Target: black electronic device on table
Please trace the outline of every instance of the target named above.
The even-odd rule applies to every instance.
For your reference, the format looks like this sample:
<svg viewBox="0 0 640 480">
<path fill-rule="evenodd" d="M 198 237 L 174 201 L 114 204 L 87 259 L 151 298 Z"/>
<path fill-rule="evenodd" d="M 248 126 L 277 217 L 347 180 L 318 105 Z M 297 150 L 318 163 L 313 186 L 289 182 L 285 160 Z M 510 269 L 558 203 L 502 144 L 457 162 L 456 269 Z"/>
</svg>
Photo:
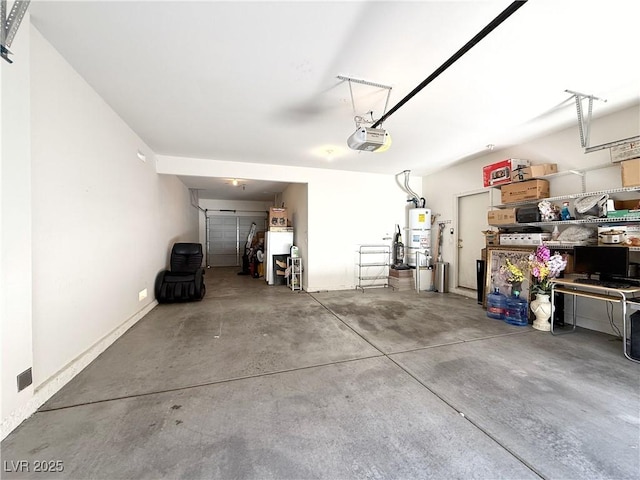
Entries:
<svg viewBox="0 0 640 480">
<path fill-rule="evenodd" d="M 599 275 L 600 282 L 614 282 L 619 281 L 626 284 L 625 279 L 628 275 L 629 259 L 629 247 L 613 246 L 609 247 L 599 246 L 575 246 L 573 251 L 574 255 L 574 262 L 573 269 L 574 273 L 586 274 L 590 280 L 591 275 Z"/>
</svg>

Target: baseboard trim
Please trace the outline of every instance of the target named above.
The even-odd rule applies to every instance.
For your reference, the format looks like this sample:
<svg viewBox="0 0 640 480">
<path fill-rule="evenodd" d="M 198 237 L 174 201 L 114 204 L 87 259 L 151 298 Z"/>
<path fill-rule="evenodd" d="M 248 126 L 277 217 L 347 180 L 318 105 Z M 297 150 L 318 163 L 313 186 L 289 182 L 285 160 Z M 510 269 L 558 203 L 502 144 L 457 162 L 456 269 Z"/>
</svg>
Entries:
<svg viewBox="0 0 640 480">
<path fill-rule="evenodd" d="M 477 302 L 477 290 L 470 289 L 466 288 L 454 287 L 450 289 L 450 293 L 454 293 L 471 299 L 475 299 Z"/>
<path fill-rule="evenodd" d="M 154 300 L 101 339 L 79 356 L 68 364 L 46 381 L 34 389 L 33 395 L 29 400 L 3 420 L 0 426 L 0 441 L 7 436 L 24 421 L 32 415 L 48 400 L 118 339 L 156 306 L 158 302 Z"/>
</svg>

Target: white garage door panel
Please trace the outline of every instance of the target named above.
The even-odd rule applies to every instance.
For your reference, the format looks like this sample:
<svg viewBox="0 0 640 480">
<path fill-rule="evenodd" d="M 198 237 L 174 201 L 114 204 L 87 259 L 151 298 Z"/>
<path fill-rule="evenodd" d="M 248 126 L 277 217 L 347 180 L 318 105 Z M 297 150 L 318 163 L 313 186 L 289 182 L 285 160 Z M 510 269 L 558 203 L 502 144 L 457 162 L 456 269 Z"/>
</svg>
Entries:
<svg viewBox="0 0 640 480">
<path fill-rule="evenodd" d="M 245 246 L 252 223 L 256 223 L 257 230 L 264 230 L 266 222 L 266 215 L 250 216 L 211 216 L 207 217 L 208 240 L 207 253 L 207 266 L 240 266 Z"/>
</svg>

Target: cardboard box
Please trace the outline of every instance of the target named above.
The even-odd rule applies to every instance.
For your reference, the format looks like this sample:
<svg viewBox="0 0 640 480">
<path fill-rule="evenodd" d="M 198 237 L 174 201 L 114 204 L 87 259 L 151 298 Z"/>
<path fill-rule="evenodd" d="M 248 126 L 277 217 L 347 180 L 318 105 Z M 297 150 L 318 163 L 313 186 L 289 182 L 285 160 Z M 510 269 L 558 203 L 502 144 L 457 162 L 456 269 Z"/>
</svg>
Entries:
<svg viewBox="0 0 640 480">
<path fill-rule="evenodd" d="M 482 232 L 485 236 L 485 238 L 486 246 L 499 246 L 499 232 L 497 231 L 491 230 L 487 230 Z"/>
<path fill-rule="evenodd" d="M 523 201 L 528 200 L 544 199 L 550 196 L 549 191 L 549 182 L 546 180 L 535 179 L 522 182 L 511 183 L 511 184 L 501 186 L 501 200 L 503 204 Z"/>
<path fill-rule="evenodd" d="M 607 211 L 607 218 L 612 218 L 627 219 L 625 220 L 632 219 L 640 219 L 640 210 L 619 209 L 619 210 Z"/>
<path fill-rule="evenodd" d="M 271 207 L 269 211 L 268 225 L 270 229 L 273 227 L 287 227 L 287 209 L 283 208 Z"/>
<path fill-rule="evenodd" d="M 511 182 L 517 182 L 524 181 L 552 174 L 558 172 L 557 164 L 550 164 L 534 165 L 513 170 L 511 176 Z"/>
<path fill-rule="evenodd" d="M 511 183 L 511 172 L 521 167 L 529 166 L 530 164 L 529 160 L 515 159 L 507 159 L 483 167 L 483 183 L 484 187 L 493 187 L 505 184 Z"/>
<path fill-rule="evenodd" d="M 573 274 L 574 272 L 574 264 L 573 251 L 570 251 L 563 255 L 564 258 L 567 262 L 564 272 L 565 275 Z"/>
<path fill-rule="evenodd" d="M 255 247 L 262 245 L 264 245 L 264 241 L 265 233 L 264 231 L 257 231 L 254 237 L 252 242 L 252 246 Z"/>
<path fill-rule="evenodd" d="M 613 210 L 636 210 L 640 209 L 640 199 L 633 199 L 631 200 L 613 200 L 614 207 Z"/>
<path fill-rule="evenodd" d="M 413 272 L 411 269 L 403 270 L 399 270 L 392 268 L 390 268 L 389 273 L 389 277 L 402 278 L 412 278 L 413 276 Z"/>
<path fill-rule="evenodd" d="M 415 290 L 414 278 L 411 276 L 404 278 L 400 278 L 388 276 L 388 281 L 389 285 L 395 290 L 402 291 L 408 291 Z M 413 273 L 411 270 L 408 272 Z"/>
<path fill-rule="evenodd" d="M 635 159 L 631 160 L 621 161 L 621 166 L 622 186 L 625 187 L 640 186 L 640 159 Z"/>
<path fill-rule="evenodd" d="M 490 210 L 488 213 L 488 225 L 495 225 L 516 224 L 516 208 L 507 208 L 503 209 Z"/>
</svg>

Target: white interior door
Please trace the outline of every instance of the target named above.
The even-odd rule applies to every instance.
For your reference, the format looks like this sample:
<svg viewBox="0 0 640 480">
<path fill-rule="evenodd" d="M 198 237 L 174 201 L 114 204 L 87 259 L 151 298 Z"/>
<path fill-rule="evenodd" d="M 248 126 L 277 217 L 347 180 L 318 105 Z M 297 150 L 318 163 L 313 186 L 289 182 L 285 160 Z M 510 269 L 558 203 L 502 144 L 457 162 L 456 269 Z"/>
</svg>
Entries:
<svg viewBox="0 0 640 480">
<path fill-rule="evenodd" d="M 477 266 L 476 261 L 481 258 L 481 251 L 485 246 L 484 236 L 481 232 L 488 229 L 487 218 L 487 213 L 490 203 L 489 191 L 458 196 L 458 233 L 457 286 L 463 288 L 477 290 Z"/>
</svg>

